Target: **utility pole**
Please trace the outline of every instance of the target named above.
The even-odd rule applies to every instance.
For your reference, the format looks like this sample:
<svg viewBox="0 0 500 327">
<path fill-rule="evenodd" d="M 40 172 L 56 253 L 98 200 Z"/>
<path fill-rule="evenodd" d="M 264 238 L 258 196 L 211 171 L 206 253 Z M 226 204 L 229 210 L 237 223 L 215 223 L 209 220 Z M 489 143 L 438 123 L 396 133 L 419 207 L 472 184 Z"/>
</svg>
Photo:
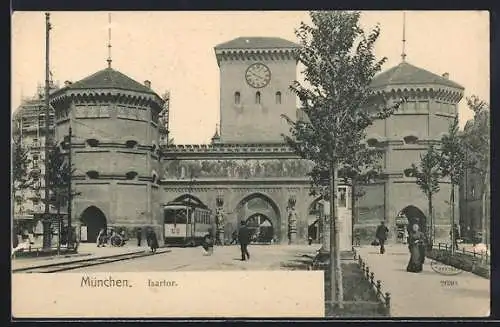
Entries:
<svg viewBox="0 0 500 327">
<path fill-rule="evenodd" d="M 51 140 L 50 139 L 50 112 L 49 108 L 50 104 L 49 99 L 50 81 L 49 48 L 50 32 L 51 28 L 50 19 L 50 13 L 45 13 L 46 23 L 46 46 L 45 61 L 46 65 L 45 69 L 45 96 L 44 100 L 45 104 L 45 147 L 44 151 L 45 155 L 45 173 L 44 177 L 45 183 L 45 209 L 43 221 L 43 249 L 51 249 L 51 236 L 52 232 L 51 229 L 50 206 L 50 190 L 49 186 L 50 182 L 50 177 L 48 172 L 49 168 L 49 160 Z"/>
</svg>

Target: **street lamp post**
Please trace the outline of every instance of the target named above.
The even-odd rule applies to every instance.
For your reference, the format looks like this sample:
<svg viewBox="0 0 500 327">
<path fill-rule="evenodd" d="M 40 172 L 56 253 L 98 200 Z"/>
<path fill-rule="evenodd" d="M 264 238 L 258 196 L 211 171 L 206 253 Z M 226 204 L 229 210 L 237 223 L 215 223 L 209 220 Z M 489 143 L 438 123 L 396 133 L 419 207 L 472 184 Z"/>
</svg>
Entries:
<svg viewBox="0 0 500 327">
<path fill-rule="evenodd" d="M 44 250 L 50 250 L 51 246 L 51 235 L 52 231 L 51 228 L 50 205 L 50 188 L 49 190 L 50 179 L 48 171 L 49 165 L 49 157 L 51 141 L 50 138 L 50 126 L 49 93 L 50 83 L 49 46 L 51 25 L 50 22 L 50 13 L 45 13 L 46 23 L 46 36 L 45 40 L 46 42 L 45 65 L 46 63 L 45 72 L 45 93 L 44 97 L 45 111 L 45 146 L 44 150 L 45 156 L 45 173 L 44 177 L 45 185 L 45 192 L 44 196 L 45 200 L 45 208 L 43 222 L 43 246 Z"/>
</svg>

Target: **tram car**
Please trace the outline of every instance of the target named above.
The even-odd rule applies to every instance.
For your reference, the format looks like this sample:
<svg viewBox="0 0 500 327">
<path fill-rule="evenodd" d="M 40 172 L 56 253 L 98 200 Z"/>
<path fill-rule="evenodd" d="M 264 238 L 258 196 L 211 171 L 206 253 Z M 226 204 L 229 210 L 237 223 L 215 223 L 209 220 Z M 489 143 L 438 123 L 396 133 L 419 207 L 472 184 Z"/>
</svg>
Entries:
<svg viewBox="0 0 500 327">
<path fill-rule="evenodd" d="M 201 204 L 194 203 L 190 204 L 186 204 L 185 202 L 172 202 L 163 206 L 164 220 L 164 225 L 165 245 L 196 246 L 201 244 L 205 235 L 214 233 L 214 219 L 211 210 Z"/>
</svg>

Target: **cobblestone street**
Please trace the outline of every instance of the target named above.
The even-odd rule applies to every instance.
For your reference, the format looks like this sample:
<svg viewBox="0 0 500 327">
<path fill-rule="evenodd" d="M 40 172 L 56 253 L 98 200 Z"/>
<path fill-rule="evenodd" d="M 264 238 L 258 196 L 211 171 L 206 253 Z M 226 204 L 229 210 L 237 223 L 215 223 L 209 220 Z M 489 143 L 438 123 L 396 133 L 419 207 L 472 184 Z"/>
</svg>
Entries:
<svg viewBox="0 0 500 327">
<path fill-rule="evenodd" d="M 104 265 L 69 271 L 70 272 L 134 272 L 146 271 L 150 272 L 165 271 L 182 271 L 253 270 L 274 270 L 287 269 L 280 266 L 282 262 L 290 261 L 295 259 L 303 254 L 313 255 L 319 247 L 318 245 L 299 245 L 295 246 L 283 245 L 274 245 L 270 246 L 262 245 L 251 245 L 249 248 L 251 259 L 247 261 L 241 261 L 239 246 L 233 246 L 215 247 L 214 252 L 212 256 L 203 256 L 201 247 L 191 248 L 170 248 L 172 252 L 131 260 L 118 262 Z"/>
</svg>

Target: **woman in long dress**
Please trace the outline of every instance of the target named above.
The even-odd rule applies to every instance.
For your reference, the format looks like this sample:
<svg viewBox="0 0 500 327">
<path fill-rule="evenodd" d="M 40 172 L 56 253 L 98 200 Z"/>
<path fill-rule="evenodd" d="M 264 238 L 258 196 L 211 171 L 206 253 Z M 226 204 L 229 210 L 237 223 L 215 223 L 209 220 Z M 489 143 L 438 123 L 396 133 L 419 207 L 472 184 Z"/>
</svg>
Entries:
<svg viewBox="0 0 500 327">
<path fill-rule="evenodd" d="M 407 267 L 407 271 L 410 272 L 418 273 L 422 271 L 425 257 L 425 234 L 419 231 L 419 227 L 416 223 L 412 227 L 412 231 L 409 235 L 408 240 L 408 244 L 410 252 L 410 260 Z"/>
</svg>

